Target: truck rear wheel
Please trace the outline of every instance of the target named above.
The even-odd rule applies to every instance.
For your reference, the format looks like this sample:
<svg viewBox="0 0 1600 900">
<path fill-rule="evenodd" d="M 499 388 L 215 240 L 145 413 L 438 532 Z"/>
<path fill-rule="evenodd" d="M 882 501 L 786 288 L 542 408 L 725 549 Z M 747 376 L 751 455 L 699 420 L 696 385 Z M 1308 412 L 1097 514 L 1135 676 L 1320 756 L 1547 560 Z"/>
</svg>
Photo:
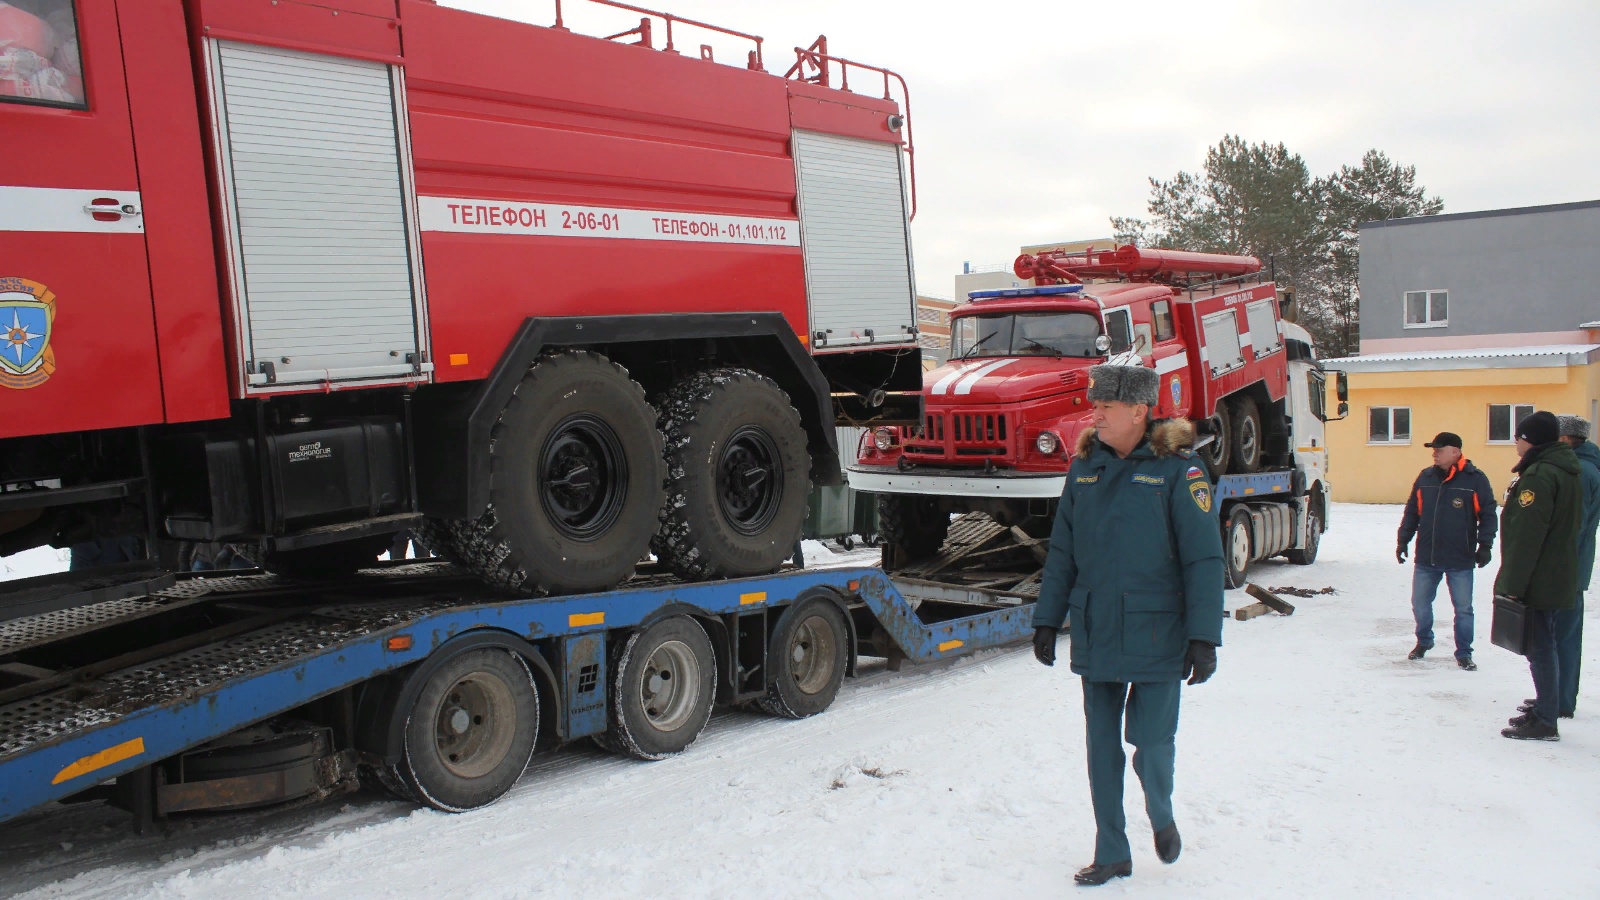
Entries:
<svg viewBox="0 0 1600 900">
<path fill-rule="evenodd" d="M 517 655 L 502 649 L 486 648 L 468 651 L 448 660 L 428 678 L 407 714 L 403 758 L 388 780 L 396 779 L 415 800 L 438 809 L 455 813 L 487 805 L 502 796 L 523 773 L 535 748 L 539 718 L 537 689 L 527 664 Z"/>
<path fill-rule="evenodd" d="M 1225 401 L 1219 403 L 1214 414 L 1207 421 L 1207 429 L 1213 439 L 1197 450 L 1212 472 L 1219 476 L 1228 473 L 1232 454 L 1230 450 L 1233 441 L 1232 420 L 1228 405 Z"/>
<path fill-rule="evenodd" d="M 664 435 L 667 498 L 651 548 L 678 576 L 690 580 L 758 575 L 775 571 L 791 554 L 803 530 L 808 506 L 810 461 L 805 430 L 786 393 L 773 381 L 745 369 L 718 369 L 698 373 L 679 382 L 662 399 L 658 427 Z"/>
<path fill-rule="evenodd" d="M 714 704 L 716 663 L 712 645 L 701 625 L 688 616 L 675 616 L 661 620 L 629 636 L 615 663 L 608 698 L 609 728 L 599 743 L 611 751 L 643 760 L 657 760 L 679 753 L 696 739 L 708 721 Z"/>
<path fill-rule="evenodd" d="M 1251 534 L 1251 518 L 1245 506 L 1235 506 L 1226 521 L 1223 544 L 1224 551 L 1227 588 L 1235 589 L 1244 587 L 1247 579 L 1252 547 Z"/>
<path fill-rule="evenodd" d="M 797 719 L 817 714 L 828 708 L 836 697 L 845 675 L 849 657 L 849 634 L 843 614 L 834 603 L 819 597 L 800 602 L 786 611 L 778 625 L 768 649 L 769 686 L 767 696 L 755 702 L 756 707 L 774 716 Z"/>
<path fill-rule="evenodd" d="M 1228 433 L 1229 471 L 1240 474 L 1253 473 L 1260 468 L 1263 450 L 1263 437 L 1261 416 L 1255 400 L 1248 396 L 1240 396 L 1228 402 L 1230 424 Z"/>
<path fill-rule="evenodd" d="M 452 523 L 447 542 L 449 554 L 492 585 L 515 591 L 565 593 L 610 589 L 633 574 L 635 563 L 646 553 L 662 501 L 661 439 L 654 426 L 655 413 L 627 371 L 597 353 L 570 351 L 542 357 L 523 378 L 492 431 L 490 507 L 479 519 Z"/>
<path fill-rule="evenodd" d="M 936 498 L 910 495 L 880 494 L 879 499 L 880 533 L 883 543 L 883 567 L 888 570 L 898 569 L 918 560 L 934 555 L 942 546 L 948 534 L 950 516 L 940 511 Z"/>
</svg>

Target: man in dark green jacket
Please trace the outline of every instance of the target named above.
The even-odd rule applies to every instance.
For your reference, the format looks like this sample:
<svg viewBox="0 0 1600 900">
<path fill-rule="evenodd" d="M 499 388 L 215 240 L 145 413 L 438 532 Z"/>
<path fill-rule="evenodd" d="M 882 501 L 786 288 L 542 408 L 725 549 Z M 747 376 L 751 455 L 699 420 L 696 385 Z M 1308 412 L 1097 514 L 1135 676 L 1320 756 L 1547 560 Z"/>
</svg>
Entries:
<svg viewBox="0 0 1600 900">
<path fill-rule="evenodd" d="M 1587 419 L 1575 416 L 1559 416 L 1561 439 L 1572 447 L 1580 462 L 1583 503 L 1582 520 L 1578 536 L 1578 585 L 1573 609 L 1557 611 L 1555 618 L 1557 654 L 1560 661 L 1558 696 L 1558 711 L 1561 718 L 1573 718 L 1579 690 L 1582 652 L 1582 629 L 1585 610 L 1585 592 L 1591 583 L 1596 551 L 1596 531 L 1600 524 L 1600 450 L 1589 438 L 1591 424 Z"/>
<path fill-rule="evenodd" d="M 1082 678 L 1090 786 L 1097 827 L 1095 861 L 1074 876 L 1080 884 L 1097 884 L 1131 874 L 1131 850 L 1125 833 L 1123 725 L 1135 750 L 1133 764 L 1143 786 L 1158 857 L 1167 864 L 1176 860 L 1182 847 L 1171 806 L 1181 679 L 1197 685 L 1214 674 L 1223 613 L 1223 556 L 1213 488 L 1192 451 L 1193 427 L 1186 421 L 1150 422 L 1159 387 L 1155 371 L 1144 367 L 1103 365 L 1091 368 L 1088 393 L 1096 426 L 1081 435 L 1056 515 L 1035 618 L 1035 655 L 1046 665 L 1054 665 L 1057 632 L 1069 619 L 1071 670 Z"/>
<path fill-rule="evenodd" d="M 1501 733 L 1508 738 L 1531 740 L 1560 740 L 1557 728 L 1559 659 L 1554 637 L 1555 611 L 1572 608 L 1577 589 L 1579 570 L 1577 552 L 1582 510 L 1580 464 L 1571 447 L 1559 440 L 1559 426 L 1555 415 L 1539 410 L 1521 421 L 1516 430 L 1517 447 L 1523 458 L 1512 470 L 1516 475 L 1507 492 L 1501 523 L 1502 545 L 1501 566 L 1495 582 L 1495 595 L 1514 598 L 1527 606 L 1526 650 L 1536 694 L 1534 708 L 1513 719 Z"/>
</svg>

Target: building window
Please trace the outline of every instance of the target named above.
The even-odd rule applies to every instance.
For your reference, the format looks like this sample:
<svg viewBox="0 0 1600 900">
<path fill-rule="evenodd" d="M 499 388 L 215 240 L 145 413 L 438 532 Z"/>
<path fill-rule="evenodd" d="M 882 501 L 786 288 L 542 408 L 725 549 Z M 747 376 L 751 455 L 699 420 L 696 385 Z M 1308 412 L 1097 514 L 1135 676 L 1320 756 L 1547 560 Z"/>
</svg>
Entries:
<svg viewBox="0 0 1600 900">
<path fill-rule="evenodd" d="M 1448 324 L 1448 291 L 1411 291 L 1405 293 L 1404 308 L 1405 319 L 1404 328 L 1443 327 Z"/>
<path fill-rule="evenodd" d="M 1369 444 L 1409 444 L 1411 439 L 1411 411 L 1409 407 L 1369 407 Z"/>
<path fill-rule="evenodd" d="M 1489 404 L 1488 442 L 1492 444 L 1506 444 L 1515 442 L 1515 426 L 1536 410 L 1532 404 Z"/>
</svg>

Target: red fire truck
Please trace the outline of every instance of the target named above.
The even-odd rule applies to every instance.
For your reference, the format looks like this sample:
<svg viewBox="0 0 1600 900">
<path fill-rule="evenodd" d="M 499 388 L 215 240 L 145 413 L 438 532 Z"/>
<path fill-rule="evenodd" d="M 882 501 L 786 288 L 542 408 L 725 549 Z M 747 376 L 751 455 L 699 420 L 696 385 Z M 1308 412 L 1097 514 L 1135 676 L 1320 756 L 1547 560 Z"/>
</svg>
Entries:
<svg viewBox="0 0 1600 900">
<path fill-rule="evenodd" d="M 510 22 L 417 0 L 0 0 L 0 322 L 0 554 L 135 535 L 154 557 L 102 573 L 94 588 L 51 586 L 47 602 L 59 606 L 154 588 L 182 542 L 243 544 L 276 571 L 329 573 L 371 562 L 398 532 L 414 531 L 494 584 L 523 592 L 573 592 L 617 585 L 651 549 L 681 576 L 694 579 L 771 572 L 789 553 L 802 528 L 810 482 L 839 483 L 836 417 L 915 420 L 919 370 L 908 232 L 910 132 L 899 75 L 830 55 L 821 38 L 783 76 L 766 72 L 761 38 L 607 0 L 594 2 L 640 14 L 637 27 L 605 39 L 572 33 L 556 0 L 553 28 Z M 693 28 L 751 42 L 742 66 L 716 63 L 711 45 L 683 54 L 673 42 Z"/>
<path fill-rule="evenodd" d="M 1324 378 L 1308 333 L 1281 318 L 1280 299 L 1256 258 L 1121 246 L 1116 249 L 1020 256 L 1014 271 L 1036 286 L 972 293 L 970 304 L 951 313 L 952 353 L 949 363 L 925 375 L 925 416 L 915 428 L 880 427 L 863 441 L 849 480 L 855 489 L 878 493 L 887 566 L 893 569 L 939 550 L 953 513 L 981 512 L 1037 536 L 1047 535 L 1078 438 L 1092 424 L 1087 369 L 1107 361 L 1152 367 L 1161 378 L 1155 417 L 1194 419 L 1202 436 L 1199 452 L 1217 478 L 1217 506 L 1229 551 L 1229 581 L 1241 584 L 1249 562 L 1281 554 L 1310 563 L 1326 521 L 1326 451 L 1322 437 Z"/>
</svg>

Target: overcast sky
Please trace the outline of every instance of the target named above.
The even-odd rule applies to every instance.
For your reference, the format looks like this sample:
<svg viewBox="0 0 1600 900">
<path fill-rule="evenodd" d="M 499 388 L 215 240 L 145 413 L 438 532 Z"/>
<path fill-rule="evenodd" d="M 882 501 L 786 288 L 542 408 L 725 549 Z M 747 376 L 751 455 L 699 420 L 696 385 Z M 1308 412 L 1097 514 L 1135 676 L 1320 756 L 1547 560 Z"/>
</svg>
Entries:
<svg viewBox="0 0 1600 900">
<path fill-rule="evenodd" d="M 1252 141 L 1282 142 L 1305 158 L 1315 176 L 1330 173 L 1374 147 L 1418 169 L 1419 181 L 1455 212 L 1600 199 L 1600 3 L 1595 0 L 1309 2 L 1230 0 L 1089 4 L 1017 0 L 910 2 L 899 0 L 653 0 L 638 4 L 764 36 L 768 69 L 780 75 L 793 60 L 792 48 L 827 33 L 833 54 L 898 70 L 911 86 L 920 209 L 912 228 L 918 289 L 948 297 L 964 260 L 981 266 L 1011 262 L 1021 245 L 1110 235 L 1110 215 L 1144 215 L 1149 179 L 1199 168 L 1206 148 L 1230 132 Z M 554 20 L 552 0 L 442 0 L 446 4 L 545 25 Z M 564 0 L 569 25 L 626 28 L 639 16 Z M 740 60 L 748 44 L 688 34 L 677 37 L 681 48 L 713 43 L 719 59 Z"/>
</svg>

